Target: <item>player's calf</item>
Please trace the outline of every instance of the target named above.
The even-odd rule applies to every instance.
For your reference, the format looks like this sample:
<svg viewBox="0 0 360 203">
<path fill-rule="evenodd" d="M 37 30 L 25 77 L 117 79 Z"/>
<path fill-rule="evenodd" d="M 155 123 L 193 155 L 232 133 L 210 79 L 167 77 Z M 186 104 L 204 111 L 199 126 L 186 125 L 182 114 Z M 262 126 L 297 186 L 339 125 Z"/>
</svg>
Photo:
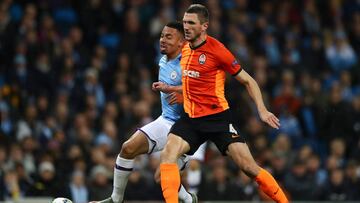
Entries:
<svg viewBox="0 0 360 203">
<path fill-rule="evenodd" d="M 229 154 L 240 168 L 250 177 L 254 178 L 258 184 L 260 189 L 270 197 L 274 200 L 279 203 L 289 203 L 284 193 L 276 181 L 271 174 L 257 165 L 250 152 L 246 144 L 244 143 L 233 143 L 228 146 Z"/>
</svg>

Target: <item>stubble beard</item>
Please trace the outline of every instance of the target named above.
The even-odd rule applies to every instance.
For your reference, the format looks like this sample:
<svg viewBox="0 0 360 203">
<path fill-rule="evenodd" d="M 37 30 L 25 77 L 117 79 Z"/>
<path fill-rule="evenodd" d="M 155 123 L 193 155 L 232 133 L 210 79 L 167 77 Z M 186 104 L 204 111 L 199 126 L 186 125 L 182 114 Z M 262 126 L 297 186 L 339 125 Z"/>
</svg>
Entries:
<svg viewBox="0 0 360 203">
<path fill-rule="evenodd" d="M 187 40 L 191 43 L 197 42 L 196 41 L 199 37 L 200 39 L 201 34 L 201 32 L 199 33 L 193 37 L 194 38 Z"/>
</svg>

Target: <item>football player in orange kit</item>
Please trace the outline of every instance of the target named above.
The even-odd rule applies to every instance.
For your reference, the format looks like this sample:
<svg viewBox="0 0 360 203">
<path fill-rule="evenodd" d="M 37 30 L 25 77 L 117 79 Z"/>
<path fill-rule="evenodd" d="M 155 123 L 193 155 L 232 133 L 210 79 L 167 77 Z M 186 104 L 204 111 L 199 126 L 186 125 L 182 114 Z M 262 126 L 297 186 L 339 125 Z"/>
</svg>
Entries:
<svg viewBox="0 0 360 203">
<path fill-rule="evenodd" d="M 259 86 L 256 82 L 238 63 L 235 58 L 230 52 L 222 43 L 206 34 L 206 31 L 209 25 L 209 15 L 206 7 L 199 4 L 193 4 L 186 11 L 183 18 L 183 22 L 185 34 L 185 38 L 188 42 L 182 50 L 181 66 L 182 70 L 182 78 L 185 114 L 175 123 L 170 131 L 166 145 L 161 154 L 161 163 L 160 167 L 161 177 L 161 185 L 164 197 L 167 203 L 178 203 L 178 191 L 180 184 L 179 171 L 175 161 L 183 154 L 193 154 L 202 143 L 208 140 L 214 142 L 223 155 L 227 155 L 231 157 L 244 173 L 255 180 L 258 184 L 260 189 L 276 202 L 287 203 L 288 201 L 283 191 L 271 174 L 256 164 L 243 137 L 238 132 L 238 126 L 232 120 L 229 106 L 224 94 L 225 78 L 226 72 L 230 73 L 241 83 L 246 87 L 248 92 L 255 103 L 259 114 L 262 121 L 274 128 L 278 129 L 280 125 L 278 118 L 268 111 L 264 104 Z"/>
</svg>

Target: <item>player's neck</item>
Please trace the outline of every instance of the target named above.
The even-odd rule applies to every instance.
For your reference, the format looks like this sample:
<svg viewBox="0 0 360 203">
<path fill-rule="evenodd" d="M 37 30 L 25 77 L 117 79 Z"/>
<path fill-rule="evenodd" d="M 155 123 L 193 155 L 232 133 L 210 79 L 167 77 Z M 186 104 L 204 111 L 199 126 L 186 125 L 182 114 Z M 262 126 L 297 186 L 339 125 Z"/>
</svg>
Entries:
<svg viewBox="0 0 360 203">
<path fill-rule="evenodd" d="M 180 48 L 179 50 L 173 53 L 165 55 L 167 56 L 167 61 L 173 60 L 174 59 L 180 54 L 181 50 Z"/>
<path fill-rule="evenodd" d="M 201 34 L 200 36 L 193 41 L 191 42 L 189 42 L 191 48 L 195 48 L 202 44 L 206 41 L 207 35 L 205 34 Z"/>
</svg>

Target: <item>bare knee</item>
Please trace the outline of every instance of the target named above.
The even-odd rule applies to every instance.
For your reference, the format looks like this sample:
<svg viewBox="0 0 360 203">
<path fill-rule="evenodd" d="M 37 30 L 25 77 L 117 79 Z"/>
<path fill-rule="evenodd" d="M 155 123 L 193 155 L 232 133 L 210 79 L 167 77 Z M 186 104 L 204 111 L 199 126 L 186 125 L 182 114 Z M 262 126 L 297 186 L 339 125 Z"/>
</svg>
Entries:
<svg viewBox="0 0 360 203">
<path fill-rule="evenodd" d="M 131 159 L 135 158 L 138 154 L 136 153 L 137 151 L 137 147 L 134 143 L 127 141 L 124 143 L 123 143 L 120 154 L 123 158 Z"/>
<path fill-rule="evenodd" d="M 178 158 L 183 154 L 187 152 L 190 148 L 189 144 L 180 137 L 173 134 L 170 134 L 168 137 L 167 143 L 161 153 L 161 163 L 176 163 Z"/>
<path fill-rule="evenodd" d="M 178 147 L 171 147 L 167 145 L 166 145 L 164 149 L 162 150 L 160 155 L 161 159 L 161 163 L 175 163 L 177 159 L 178 155 L 178 150 L 176 148 Z"/>
<path fill-rule="evenodd" d="M 122 148 L 120 154 L 121 157 L 128 159 L 132 159 L 136 157 L 138 155 L 147 153 L 149 149 L 149 146 L 148 141 L 145 135 L 140 131 L 138 131 L 130 137 L 124 144 L 123 142 Z"/>
</svg>

